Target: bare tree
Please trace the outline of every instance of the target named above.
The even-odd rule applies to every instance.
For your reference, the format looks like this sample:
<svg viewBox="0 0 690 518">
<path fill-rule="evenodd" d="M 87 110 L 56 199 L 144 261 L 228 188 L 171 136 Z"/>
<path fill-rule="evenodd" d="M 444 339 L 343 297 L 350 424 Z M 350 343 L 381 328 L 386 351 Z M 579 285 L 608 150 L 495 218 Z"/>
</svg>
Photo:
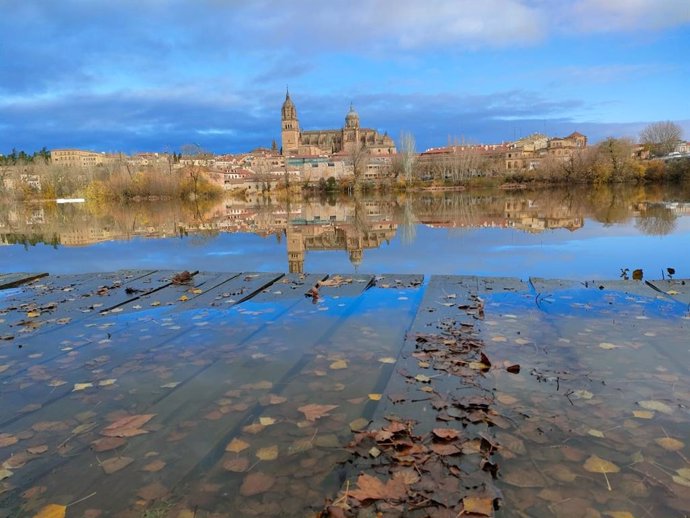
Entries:
<svg viewBox="0 0 690 518">
<path fill-rule="evenodd" d="M 676 123 L 669 121 L 662 121 L 649 124 L 640 134 L 640 139 L 643 144 L 647 145 L 655 156 L 662 156 L 671 153 L 676 147 L 682 136 L 682 128 Z"/>
<path fill-rule="evenodd" d="M 400 159 L 402 171 L 405 181 L 409 183 L 412 179 L 412 173 L 416 157 L 415 140 L 412 134 L 408 132 L 401 132 L 400 141 Z"/>
<path fill-rule="evenodd" d="M 349 158 L 353 168 L 354 182 L 355 189 L 359 187 L 363 175 L 370 159 L 369 151 L 364 142 L 359 143 L 354 143 L 350 149 Z"/>
</svg>

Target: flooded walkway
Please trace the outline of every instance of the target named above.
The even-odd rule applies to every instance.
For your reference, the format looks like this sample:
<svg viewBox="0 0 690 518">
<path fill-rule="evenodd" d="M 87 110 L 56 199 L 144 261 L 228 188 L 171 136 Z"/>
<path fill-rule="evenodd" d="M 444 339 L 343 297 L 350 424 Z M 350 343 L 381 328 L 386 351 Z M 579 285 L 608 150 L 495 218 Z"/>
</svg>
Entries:
<svg viewBox="0 0 690 518">
<path fill-rule="evenodd" d="M 171 271 L 139 271 L 32 278 L 20 274 L 0 275 L 0 425 L 0 515 L 89 517 L 358 516 L 455 516 L 686 516 L 690 511 L 690 410 L 689 352 L 690 284 L 683 280 L 582 282 L 415 275 L 317 275 L 194 272 L 189 278 Z"/>
</svg>

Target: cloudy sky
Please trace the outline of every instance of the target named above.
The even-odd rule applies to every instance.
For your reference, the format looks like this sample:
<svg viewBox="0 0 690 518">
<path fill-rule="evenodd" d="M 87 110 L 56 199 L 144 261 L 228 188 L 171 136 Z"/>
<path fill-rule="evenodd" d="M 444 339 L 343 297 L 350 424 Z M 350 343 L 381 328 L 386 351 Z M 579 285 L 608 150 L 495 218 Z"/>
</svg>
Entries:
<svg viewBox="0 0 690 518">
<path fill-rule="evenodd" d="M 362 125 L 386 131 L 396 139 L 403 130 L 415 135 L 419 150 L 453 141 L 502 142 L 537 131 L 560 136 L 577 129 L 595 141 L 610 135 L 635 137 L 647 123 L 659 120 L 676 120 L 690 139 L 690 0 L 243 0 L 0 0 L 0 154 L 16 149 L 74 147 L 104 151 L 173 151 L 190 142 L 216 152 L 239 152 L 280 140 L 280 108 L 288 84 L 303 129 L 340 128 L 351 101 L 359 112 Z"/>
</svg>

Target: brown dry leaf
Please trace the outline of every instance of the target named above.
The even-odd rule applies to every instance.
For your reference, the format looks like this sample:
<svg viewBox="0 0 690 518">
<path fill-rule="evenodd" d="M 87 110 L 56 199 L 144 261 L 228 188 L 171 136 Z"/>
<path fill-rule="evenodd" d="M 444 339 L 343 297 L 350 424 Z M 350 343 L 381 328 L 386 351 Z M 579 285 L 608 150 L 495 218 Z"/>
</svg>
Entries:
<svg viewBox="0 0 690 518">
<path fill-rule="evenodd" d="M 0 448 L 3 447 L 9 446 L 17 443 L 19 439 L 15 436 L 7 433 L 0 433 Z"/>
<path fill-rule="evenodd" d="M 368 419 L 362 418 L 358 418 L 349 423 L 349 424 L 351 431 L 359 431 L 363 430 L 368 426 L 370 421 Z"/>
<path fill-rule="evenodd" d="M 652 410 L 661 412 L 667 414 L 673 414 L 673 408 L 666 404 L 660 401 L 652 400 L 646 400 L 644 401 L 639 401 L 638 404 L 643 408 L 647 410 Z"/>
<path fill-rule="evenodd" d="M 634 417 L 642 419 L 651 419 L 653 418 L 655 414 L 653 411 L 645 410 L 634 410 L 633 413 Z"/>
<path fill-rule="evenodd" d="M 401 480 L 405 485 L 411 485 L 417 483 L 420 479 L 418 472 L 413 468 L 404 468 L 403 470 L 397 471 L 393 473 L 393 478 Z"/>
<path fill-rule="evenodd" d="M 27 312 L 26 316 L 28 317 L 26 318 L 35 318 L 41 315 L 40 311 L 36 310 L 32 310 L 32 311 Z"/>
<path fill-rule="evenodd" d="M 70 427 L 64 422 L 60 421 L 42 421 L 33 424 L 31 428 L 37 432 L 43 432 L 47 431 L 51 432 L 58 431 L 64 431 Z"/>
<path fill-rule="evenodd" d="M 164 468 L 166 466 L 166 462 L 163 461 L 159 459 L 157 459 L 148 464 L 143 467 L 142 466 L 142 471 L 151 472 L 157 472 Z"/>
<path fill-rule="evenodd" d="M 127 416 L 117 420 L 106 427 L 101 432 L 101 434 L 108 437 L 130 437 L 147 433 L 149 431 L 139 428 L 153 418 L 157 414 L 142 414 L 138 415 Z"/>
<path fill-rule="evenodd" d="M 95 440 L 91 443 L 93 451 L 97 452 L 101 452 L 110 451 L 114 449 L 118 448 L 122 446 L 126 443 L 125 439 L 117 437 L 106 437 Z"/>
<path fill-rule="evenodd" d="M 359 475 L 357 482 L 358 489 L 351 490 L 348 494 L 359 501 L 372 500 L 400 500 L 404 498 L 407 492 L 407 488 L 401 479 L 391 479 L 384 483 L 375 477 L 363 473 Z"/>
<path fill-rule="evenodd" d="M 39 510 L 39 512 L 33 518 L 64 518 L 66 514 L 67 507 L 63 505 L 55 504 L 48 504 Z"/>
<path fill-rule="evenodd" d="M 368 393 L 368 398 L 373 401 L 378 401 L 382 398 L 382 394 L 378 393 L 370 393 L 369 395 Z"/>
<path fill-rule="evenodd" d="M 275 478 L 268 474 L 261 472 L 254 472 L 245 477 L 240 488 L 240 495 L 247 497 L 263 493 L 271 489 L 275 482 Z"/>
<path fill-rule="evenodd" d="M 472 496 L 463 498 L 463 513 L 472 513 L 484 516 L 493 516 L 493 499 L 486 497 L 470 497 Z"/>
<path fill-rule="evenodd" d="M 83 383 L 75 383 L 74 386 L 73 391 L 80 391 L 84 390 L 88 388 L 92 388 L 93 387 L 93 383 L 89 382 L 85 382 Z"/>
<path fill-rule="evenodd" d="M 100 463 L 102 468 L 106 474 L 111 474 L 116 472 L 124 468 L 130 464 L 135 460 L 129 457 L 115 457 L 106 460 Z"/>
<path fill-rule="evenodd" d="M 690 480 L 690 468 L 681 468 L 675 471 L 680 476 L 686 479 Z"/>
<path fill-rule="evenodd" d="M 42 454 L 48 451 L 48 446 L 46 445 L 38 445 L 40 446 L 35 446 L 27 448 L 27 452 L 31 454 L 36 455 Z"/>
<path fill-rule="evenodd" d="M 667 437 L 659 438 L 655 439 L 655 442 L 664 449 L 668 451 L 676 451 L 680 450 L 684 447 L 684 443 L 679 440 L 673 438 Z"/>
<path fill-rule="evenodd" d="M 422 383 L 429 383 L 431 380 L 432 379 L 428 376 L 420 374 L 417 374 L 414 379 Z"/>
<path fill-rule="evenodd" d="M 330 369 L 336 370 L 345 369 L 348 367 L 347 361 L 341 359 L 333 362 L 329 365 Z"/>
<path fill-rule="evenodd" d="M 307 420 L 312 422 L 318 419 L 329 415 L 328 413 L 332 410 L 338 407 L 338 405 L 328 405 L 310 404 L 298 408 L 298 411 L 302 412 Z"/>
<path fill-rule="evenodd" d="M 609 517 L 612 518 L 635 518 L 630 512 L 626 511 L 606 511 L 608 512 L 604 512 L 604 515 Z"/>
<path fill-rule="evenodd" d="M 278 457 L 279 451 L 277 445 L 272 445 L 272 446 L 261 448 L 256 452 L 256 457 L 263 461 L 267 461 L 274 460 Z"/>
<path fill-rule="evenodd" d="M 436 437 L 440 439 L 445 440 L 457 439 L 460 435 L 459 431 L 454 429 L 448 428 L 436 428 L 431 431 Z"/>
<path fill-rule="evenodd" d="M 168 494 L 168 489 L 159 482 L 155 482 L 140 489 L 137 495 L 141 498 L 148 501 L 155 500 L 163 497 Z"/>
<path fill-rule="evenodd" d="M 235 472 L 245 472 L 249 468 L 250 464 L 249 459 L 245 457 L 238 457 L 223 463 L 223 468 L 228 471 Z"/>
<path fill-rule="evenodd" d="M 238 438 L 235 438 L 226 446 L 225 451 L 236 453 L 238 453 L 248 448 L 250 444 Z"/>
<path fill-rule="evenodd" d="M 672 475 L 672 480 L 677 484 L 681 485 L 685 487 L 690 487 L 690 479 L 685 478 L 678 475 Z"/>
<path fill-rule="evenodd" d="M 275 424 L 277 420 L 271 417 L 263 416 L 264 417 L 259 417 L 259 421 L 261 425 L 265 426 L 269 426 Z"/>
<path fill-rule="evenodd" d="M 586 471 L 597 473 L 616 473 L 620 471 L 620 468 L 614 464 L 599 457 L 595 455 L 591 455 L 586 461 L 583 465 Z"/>
<path fill-rule="evenodd" d="M 273 394 L 270 394 L 268 398 L 268 403 L 271 405 L 276 405 L 281 404 L 287 401 L 287 398 Z"/>
<path fill-rule="evenodd" d="M 259 423 L 253 423 L 253 424 L 245 426 L 242 430 L 247 433 L 254 434 L 256 434 L 266 428 L 261 424 Z"/>
</svg>

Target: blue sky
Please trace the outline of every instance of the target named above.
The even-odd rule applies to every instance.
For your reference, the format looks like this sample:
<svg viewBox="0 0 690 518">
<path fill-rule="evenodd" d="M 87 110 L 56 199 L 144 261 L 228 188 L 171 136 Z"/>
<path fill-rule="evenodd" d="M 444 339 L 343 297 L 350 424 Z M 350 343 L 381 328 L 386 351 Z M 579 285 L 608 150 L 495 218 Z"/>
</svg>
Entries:
<svg viewBox="0 0 690 518">
<path fill-rule="evenodd" d="M 280 140 L 280 108 L 288 84 L 303 129 L 340 128 L 351 101 L 359 112 L 362 125 L 385 131 L 397 139 L 403 130 L 413 133 L 419 150 L 453 141 L 502 142 L 537 131 L 556 136 L 578 130 L 596 141 L 609 136 L 636 137 L 647 123 L 660 120 L 677 121 L 690 139 L 690 0 L 329 0 L 116 0 L 0 0 L 0 153 L 16 149 L 74 147 L 104 151 L 174 151 L 191 142 L 215 152 L 239 152 Z"/>
</svg>

